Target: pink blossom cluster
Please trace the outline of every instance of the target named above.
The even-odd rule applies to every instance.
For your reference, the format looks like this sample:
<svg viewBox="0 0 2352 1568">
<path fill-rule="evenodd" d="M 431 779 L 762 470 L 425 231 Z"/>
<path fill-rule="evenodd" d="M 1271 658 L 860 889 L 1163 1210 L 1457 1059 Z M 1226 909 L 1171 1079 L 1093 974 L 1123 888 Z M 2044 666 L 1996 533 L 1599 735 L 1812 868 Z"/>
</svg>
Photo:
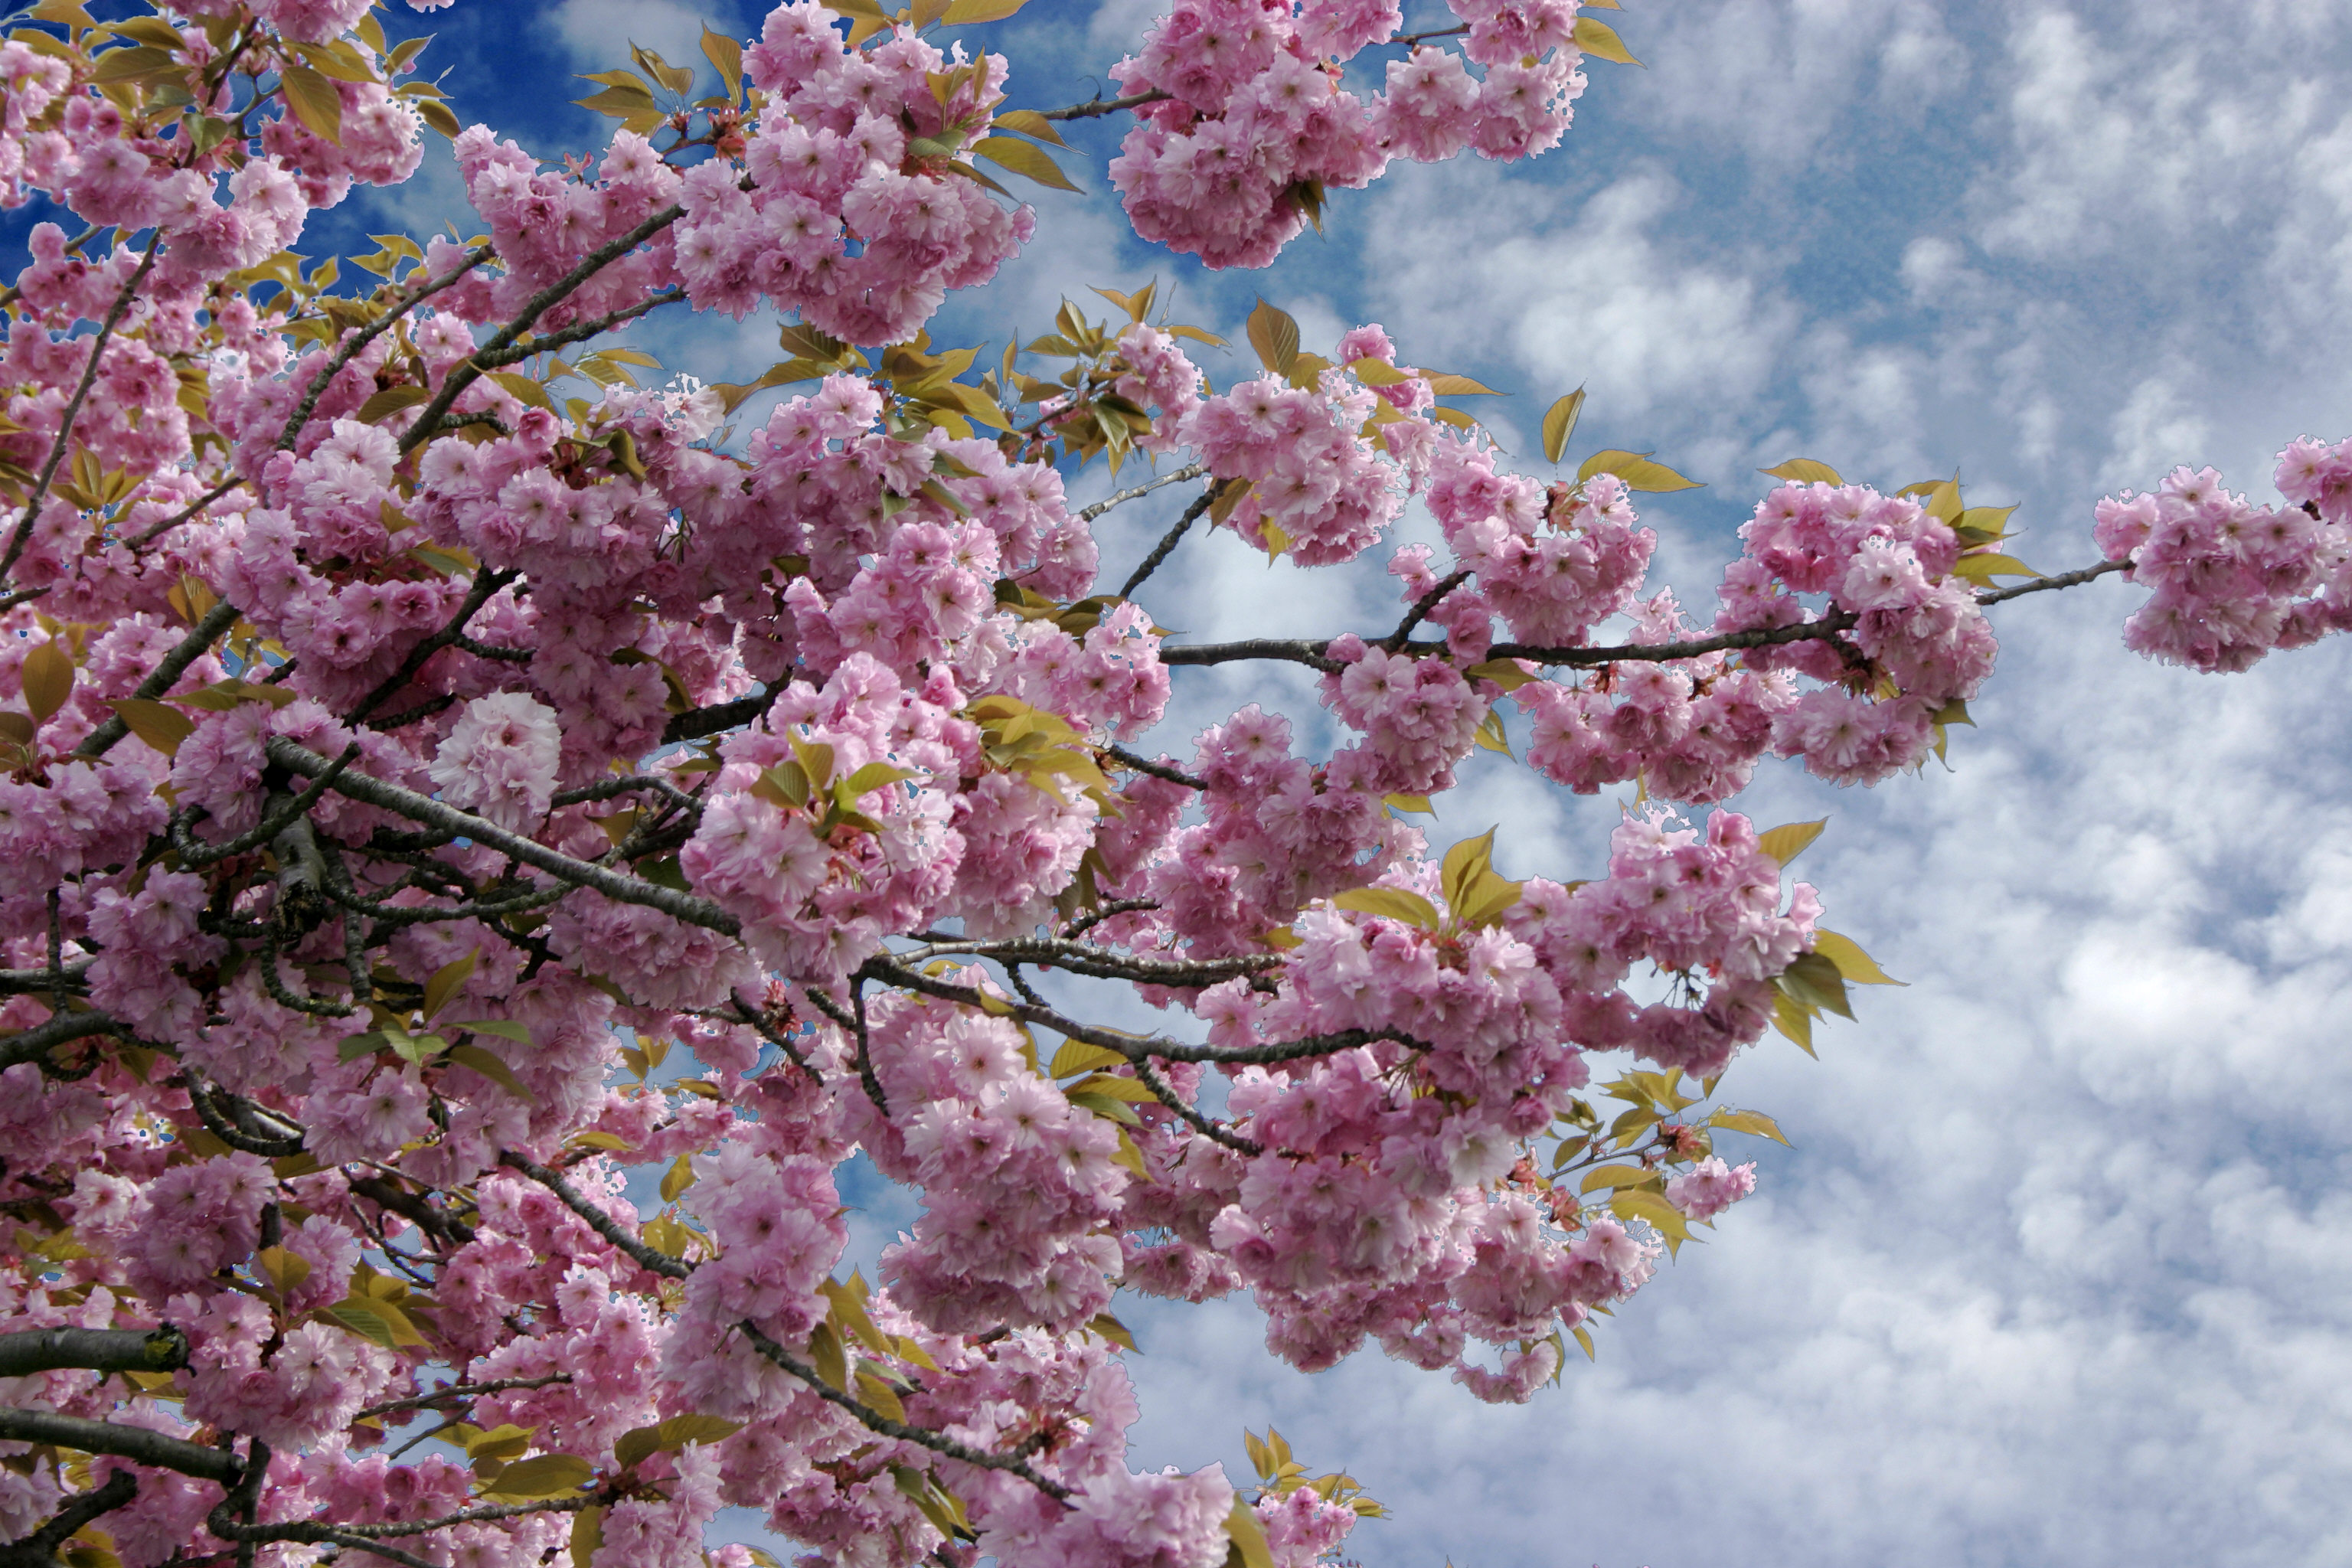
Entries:
<svg viewBox="0 0 2352 1568">
<path fill-rule="evenodd" d="M 1964 546 L 1949 526 L 1914 500 L 1854 486 L 1787 484 L 1772 493 L 1741 531 L 1745 552 L 1727 570 L 1712 629 L 1692 624 L 1669 592 L 1637 599 L 1654 535 L 1639 530 L 1625 483 L 1606 471 L 1555 493 L 1496 469 L 1491 457 L 1452 440 L 1437 447 L 1427 494 L 1458 569 L 1475 574 L 1476 586 L 1456 586 L 1429 611 L 1454 658 L 1467 665 L 1486 658 L 1498 616 L 1524 647 L 1581 651 L 1609 616 L 1630 618 L 1626 647 L 1655 647 L 1822 626 L 1822 632 L 1782 642 L 1646 659 L 1590 658 L 1597 672 L 1573 682 L 1512 683 L 1509 695 L 1532 720 L 1529 762 L 1580 794 L 1637 777 L 1662 797 L 1712 804 L 1743 789 L 1763 754 L 1801 757 L 1812 773 L 1838 783 L 1869 783 L 1922 763 L 1933 744 L 1940 712 L 1974 694 L 1991 672 L 1996 645 L 1972 581 L 1956 571 Z M 1440 587 L 1433 551 L 1408 546 L 1390 565 L 1412 602 Z M 1375 654 L 1346 679 L 1401 693 L 1402 675 Z M 1328 650 L 1335 658 L 1360 658 L 1342 639 Z M 1368 726 L 1342 707 L 1351 727 Z"/>
<path fill-rule="evenodd" d="M 1376 426 L 1368 423 L 1382 398 L 1335 368 L 1323 370 L 1313 391 L 1291 386 L 1272 377 L 1250 381 L 1201 401 L 1181 426 L 1181 439 L 1220 480 L 1245 480 L 1250 488 L 1229 513 L 1234 527 L 1255 546 L 1287 554 L 1301 566 L 1328 565 L 1350 561 L 1377 541 L 1402 510 L 1405 491 L 1416 478 L 1412 460 L 1429 447 L 1433 429 L 1425 420 L 1409 417 Z"/>
<path fill-rule="evenodd" d="M 2131 578 L 2154 591 L 2126 624 L 2126 644 L 2147 657 L 2206 671 L 2242 671 L 2274 648 L 2295 648 L 2352 626 L 2352 441 L 2330 445 L 2305 437 L 2280 452 L 2273 479 L 2287 507 L 2259 507 L 2224 488 L 2216 470 L 2178 468 L 2151 493 L 2107 497 L 2096 508 L 2095 537 L 2106 560 L 2129 563 Z"/>
<path fill-rule="evenodd" d="M 863 51 L 848 47 L 828 11 L 812 0 L 789 0 L 771 13 L 743 63 L 751 84 L 772 96 L 743 153 L 743 177 L 723 160 L 689 170 L 677 197 L 688 210 L 675 238 L 677 273 L 698 307 L 744 315 L 763 299 L 850 342 L 880 343 L 909 339 L 952 289 L 985 283 L 1034 231 L 1030 209 L 1004 210 L 974 182 L 951 175 L 947 166 L 986 133 L 1007 68 L 1003 57 L 983 56 L 943 100 L 930 86 L 944 68 L 967 66 L 960 45 L 952 60 L 908 31 Z"/>
<path fill-rule="evenodd" d="M 1545 151 L 1559 142 L 1585 82 L 1571 37 L 1578 0 L 1451 0 L 1468 34 L 1461 53 L 1423 43 L 1388 66 L 1384 90 L 1364 98 L 1342 87 L 1344 67 L 1364 50 L 1396 40 L 1402 16 L 1395 0 L 1181 0 L 1147 36 L 1140 52 L 1112 68 L 1126 95 L 1160 94 L 1142 104 L 1109 172 L 1138 234 L 1215 267 L 1265 267 L 1317 215 L 1323 189 L 1361 187 L 1381 175 L 1391 157 L 1439 163 L 1473 145 L 1486 157 L 1508 161 Z"/>
<path fill-rule="evenodd" d="M 941 1332 L 983 1332 L 1002 1324 L 1067 1331 L 1106 1309 L 1120 1269 L 1120 1249 L 1104 1224 L 1117 1215 L 1129 1173 L 1114 1162 L 1120 1147 L 1117 1125 L 1077 1108 L 1024 1058 L 1021 1037 L 1011 1023 L 917 999 L 894 1005 L 872 1026 L 885 1102 L 909 1108 L 866 1136 L 867 1149 L 883 1173 L 926 1193 L 926 1209 L 911 1232 L 885 1251 L 881 1264 L 898 1301 Z"/>
</svg>

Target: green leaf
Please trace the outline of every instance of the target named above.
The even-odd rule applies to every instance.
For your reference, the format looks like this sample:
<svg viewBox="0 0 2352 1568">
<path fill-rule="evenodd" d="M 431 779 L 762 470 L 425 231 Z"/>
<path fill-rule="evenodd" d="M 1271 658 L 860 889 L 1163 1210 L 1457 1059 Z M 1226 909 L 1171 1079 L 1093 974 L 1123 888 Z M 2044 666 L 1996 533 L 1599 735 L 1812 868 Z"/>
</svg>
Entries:
<svg viewBox="0 0 2352 1568">
<path fill-rule="evenodd" d="M 1578 479 L 1580 483 L 1600 472 L 1614 473 L 1630 489 L 1645 492 L 1670 492 L 1702 486 L 1664 465 L 1652 461 L 1649 454 L 1610 449 L 1593 454 L 1580 466 Z"/>
<path fill-rule="evenodd" d="M 1066 1098 L 1072 1106 L 1086 1110 L 1098 1117 L 1130 1126 L 1140 1126 L 1141 1119 L 1123 1098 L 1105 1093 L 1089 1091 L 1069 1093 Z"/>
<path fill-rule="evenodd" d="M 1587 1172 L 1581 1181 L 1579 1192 L 1588 1194 L 1605 1188 L 1614 1190 L 1650 1185 L 1663 1182 L 1657 1172 L 1644 1167 L 1633 1166 L 1610 1165 L 1596 1167 Z"/>
<path fill-rule="evenodd" d="M 674 1202 L 694 1184 L 697 1178 L 688 1155 L 679 1154 L 663 1175 L 659 1184 L 660 1195 L 665 1203 Z"/>
<path fill-rule="evenodd" d="M 1299 334 L 1295 319 L 1260 298 L 1247 321 L 1247 337 L 1265 367 L 1276 375 L 1288 378 L 1298 356 Z"/>
<path fill-rule="evenodd" d="M 572 1492 L 594 1476 L 594 1468 L 583 1458 L 569 1454 L 551 1454 L 519 1461 L 501 1468 L 482 1493 L 486 1500 L 504 1501 L 528 1501 L 557 1497 Z"/>
<path fill-rule="evenodd" d="M 1541 426 L 1543 449 L 1549 461 L 1556 464 L 1559 462 L 1586 401 L 1586 390 L 1580 387 L 1559 399 L 1545 413 Z"/>
<path fill-rule="evenodd" d="M 1841 933 L 1817 928 L 1814 933 L 1814 952 L 1830 959 L 1845 980 L 1851 984 L 1897 985 L 1906 984 L 1889 977 L 1855 942 Z"/>
<path fill-rule="evenodd" d="M 425 986 L 422 1010 L 428 1023 L 457 992 L 473 973 L 478 962 L 479 952 L 476 950 L 455 961 L 442 966 L 432 974 Z"/>
<path fill-rule="evenodd" d="M 332 82 L 320 72 L 308 67 L 287 65 L 280 68 L 280 80 L 288 104 L 301 123 L 323 140 L 340 146 L 342 107 L 340 96 Z"/>
<path fill-rule="evenodd" d="M 464 1067 L 498 1084 L 519 1100 L 528 1103 L 535 1102 L 536 1098 L 532 1091 L 518 1079 L 509 1067 L 499 1057 L 485 1047 L 468 1042 L 450 1047 L 445 1055 L 447 1059 Z"/>
<path fill-rule="evenodd" d="M 1784 994 L 1807 1005 L 1852 1018 L 1843 977 L 1835 963 L 1829 958 L 1818 952 L 1801 955 L 1774 982 Z"/>
<path fill-rule="evenodd" d="M 1051 156 L 1032 143 L 1011 137 L 988 136 L 970 149 L 975 156 L 985 159 L 1024 177 L 1055 189 L 1076 193 L 1081 189 L 1070 182 Z"/>
<path fill-rule="evenodd" d="M 1783 825 L 1759 835 L 1759 848 L 1785 867 L 1815 840 L 1826 827 L 1826 817 L 1812 822 Z"/>
<path fill-rule="evenodd" d="M 1401 814 L 1434 815 L 1434 809 L 1428 796 L 1398 793 L 1385 795 L 1382 802 L 1391 809 Z"/>
<path fill-rule="evenodd" d="M 530 1031 L 525 1024 L 512 1020 L 471 1020 L 445 1026 L 454 1031 L 467 1031 L 490 1035 L 525 1045 L 532 1044 Z"/>
<path fill-rule="evenodd" d="M 1334 908 L 1395 920 L 1434 932 L 1442 922 L 1435 908 L 1423 896 L 1406 889 L 1386 887 L 1355 889 L 1339 894 L 1329 900 Z"/>
<path fill-rule="evenodd" d="M 1643 63 L 1633 57 L 1616 32 L 1606 25 L 1590 17 L 1579 16 L 1573 25 L 1571 41 L 1574 47 L 1587 56 L 1619 63 L 1639 66 Z"/>
<path fill-rule="evenodd" d="M 1810 1056 L 1815 1055 L 1811 1034 L 1811 1015 L 1805 1007 L 1784 993 L 1775 996 L 1774 1027 L 1797 1044 Z"/>
<path fill-rule="evenodd" d="M 1621 1219 L 1639 1220 L 1651 1226 L 1665 1240 L 1671 1253 L 1678 1254 L 1679 1244 L 1690 1238 L 1687 1218 L 1660 1194 L 1637 1190 L 1620 1191 L 1612 1198 L 1609 1206 Z"/>
<path fill-rule="evenodd" d="M 809 1357 L 814 1368 L 824 1382 L 838 1391 L 845 1391 L 848 1379 L 846 1360 L 841 1340 L 830 1324 L 819 1323 L 813 1332 L 809 1346 Z"/>
<path fill-rule="evenodd" d="M 430 400 L 432 395 L 423 387 L 404 385 L 377 391 L 365 400 L 354 416 L 362 423 L 374 424 L 394 413 Z"/>
<path fill-rule="evenodd" d="M 568 1548 L 573 1568 L 592 1568 L 593 1559 L 603 1543 L 603 1523 L 605 1509 L 599 1504 L 583 1509 L 576 1516 L 569 1536 Z"/>
<path fill-rule="evenodd" d="M 1794 483 L 1824 483 L 1833 486 L 1842 486 L 1844 482 L 1838 471 L 1827 465 L 1812 459 L 1800 458 L 1789 459 L 1775 467 L 1760 469 L 1761 473 Z"/>
<path fill-rule="evenodd" d="M 489 1430 L 478 1432 L 465 1440 L 462 1446 L 469 1460 L 489 1460 L 495 1462 L 509 1462 L 519 1459 L 530 1449 L 536 1430 L 507 1423 Z M 460 1434 L 471 1429 L 460 1427 Z"/>
<path fill-rule="evenodd" d="M 389 1350 L 404 1347 L 422 1346 L 425 1342 L 404 1314 L 390 1302 L 372 1298 L 353 1296 L 322 1309 L 323 1313 L 342 1327 Z"/>
</svg>

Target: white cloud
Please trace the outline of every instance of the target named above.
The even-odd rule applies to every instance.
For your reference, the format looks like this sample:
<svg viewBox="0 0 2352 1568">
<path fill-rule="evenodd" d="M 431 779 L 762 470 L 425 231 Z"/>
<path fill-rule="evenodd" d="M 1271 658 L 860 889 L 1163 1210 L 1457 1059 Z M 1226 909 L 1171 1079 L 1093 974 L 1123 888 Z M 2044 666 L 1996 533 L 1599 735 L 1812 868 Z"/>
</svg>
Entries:
<svg viewBox="0 0 2352 1568">
<path fill-rule="evenodd" d="M 1539 394 L 1587 385 L 1594 414 L 1630 419 L 1660 415 L 1676 431 L 1691 428 L 1690 412 L 1738 410 L 1762 390 L 1796 323 L 1793 310 L 1755 279 L 1681 253 L 1664 235 L 1697 210 L 1669 175 L 1652 169 L 1624 174 L 1557 223 L 1541 222 L 1530 204 L 1541 195 L 1489 168 L 1456 163 L 1434 169 L 1399 168 L 1370 199 L 1381 205 L 1367 259 L 1369 304 L 1396 331 L 1407 356 L 1429 363 L 1456 354 L 1510 363 Z"/>
<path fill-rule="evenodd" d="M 701 78 L 715 79 L 700 51 L 700 40 L 709 7 L 677 0 L 562 0 L 549 12 L 549 20 L 565 47 L 586 71 L 629 68 L 628 47 L 633 43 L 657 51 L 670 66 L 695 68 Z"/>
</svg>

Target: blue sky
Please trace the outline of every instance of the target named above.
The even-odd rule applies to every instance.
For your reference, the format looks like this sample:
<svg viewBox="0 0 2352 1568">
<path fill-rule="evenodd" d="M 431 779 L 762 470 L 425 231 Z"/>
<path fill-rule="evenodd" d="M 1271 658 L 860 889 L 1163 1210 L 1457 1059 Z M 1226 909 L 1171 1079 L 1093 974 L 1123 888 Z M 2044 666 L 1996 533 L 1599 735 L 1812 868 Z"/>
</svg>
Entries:
<svg viewBox="0 0 2352 1568">
<path fill-rule="evenodd" d="M 2118 638 L 2137 592 L 2113 580 L 1998 611 L 2002 667 L 1944 768 L 1857 793 L 1768 766 L 1741 805 L 1765 824 L 1831 816 L 1800 869 L 1907 990 L 1872 990 L 1811 1061 L 1777 1037 L 1734 1066 L 1725 1097 L 1776 1114 L 1797 1147 L 1759 1151 L 1762 1190 L 1600 1332 L 1600 1358 L 1522 1410 L 1497 1411 L 1374 1354 L 1308 1379 L 1270 1362 L 1247 1302 L 1171 1311 L 1122 1304 L 1143 1345 L 1136 1463 L 1244 1467 L 1238 1433 L 1274 1422 L 1313 1466 L 1343 1466 L 1396 1510 L 1351 1543 L 1366 1565 L 1633 1568 L 2352 1563 L 2352 1217 L 2345 1134 L 2352 1115 L 2352 805 L 2341 644 L 2273 659 L 2249 677 L 2201 678 L 2143 664 Z M 1311 349 L 1360 320 L 1384 321 L 1411 362 L 1463 371 L 1510 394 L 1492 413 L 1502 443 L 1531 455 L 1541 409 L 1579 383 L 1593 395 L 1575 447 L 1650 447 L 1710 487 L 1652 501 L 1663 582 L 1702 610 L 1768 464 L 1802 454 L 1889 486 L 1958 468 L 1974 500 L 2018 504 L 2019 554 L 2051 572 L 2091 562 L 2091 503 L 2189 460 L 2267 497 L 2270 454 L 2294 436 L 2352 433 L 2352 0 L 2263 0 L 2213 8 L 1983 0 L 1630 0 L 1615 21 L 1646 70 L 1599 64 L 1565 145 L 1529 165 L 1410 168 L 1332 203 L 1328 226 L 1265 272 L 1208 276 L 1128 236 L 1101 173 L 1115 134 L 1080 132 L 1082 197 L 1040 194 L 1041 240 L 991 289 L 953 301 L 938 333 L 1002 342 L 1093 284 L 1173 283 L 1182 317 L 1230 335 L 1261 292 L 1299 317 Z M 431 32 L 457 107 L 552 157 L 601 137 L 564 73 L 623 64 L 627 35 L 687 59 L 701 17 L 748 37 L 760 8 L 726 0 L 463 0 L 394 30 Z M 1394 616 L 1381 567 L 1299 574 L 1222 536 L 1187 541 L 1149 605 L 1192 637 L 1328 633 Z M 1481 752 L 1433 835 L 1441 843 L 1499 822 L 1506 873 L 1589 876 L 1616 811 Z M 1034 0 L 1017 22 L 973 33 L 1013 56 L 1013 102 L 1040 108 L 1082 100 L 1152 16 L 1147 0 Z M 1235 670 L 1188 672 L 1158 743 L 1170 749 L 1249 700 L 1313 712 L 1303 681 Z M 647 333 L 668 364 L 741 380 L 776 358 L 766 326 L 676 322 Z M 359 198 L 305 239 L 465 216 L 438 139 L 426 174 L 390 198 Z M 1181 501 L 1106 519 L 1106 561 L 1123 570 Z M 874 1193 L 860 1246 L 871 1250 L 894 1205 Z M 1220 385 L 1245 366 L 1209 356 Z"/>
</svg>

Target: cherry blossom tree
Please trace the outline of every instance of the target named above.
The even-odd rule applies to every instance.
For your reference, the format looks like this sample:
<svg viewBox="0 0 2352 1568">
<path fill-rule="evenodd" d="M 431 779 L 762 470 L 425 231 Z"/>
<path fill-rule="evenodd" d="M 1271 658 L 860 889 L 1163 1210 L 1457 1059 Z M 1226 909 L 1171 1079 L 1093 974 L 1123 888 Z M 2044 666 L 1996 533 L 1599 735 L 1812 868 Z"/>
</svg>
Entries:
<svg viewBox="0 0 2352 1568">
<path fill-rule="evenodd" d="M 1457 402 L 1486 391 L 1370 323 L 1318 344 L 1272 304 L 1247 322 L 1258 370 L 1218 387 L 1150 286 L 1064 308 L 1052 333 L 989 358 L 927 333 L 950 292 L 985 287 L 1037 226 L 997 176 L 1059 183 L 1062 122 L 1127 122 L 1108 174 L 1139 236 L 1213 267 L 1259 267 L 1396 160 L 1534 157 L 1562 140 L 1589 64 L 1633 60 L 1598 1 L 1452 0 L 1454 26 L 1407 35 L 1393 0 L 1178 0 L 1103 97 L 1070 105 L 967 41 L 1020 0 L 785 1 L 750 43 L 706 34 L 718 94 L 650 50 L 595 79 L 610 143 L 552 168 L 457 113 L 362 0 L 180 0 L 102 24 L 73 0 L 40 0 L 0 45 L 0 201 L 40 216 L 6 307 L 0 437 L 0 1560 L 15 1563 L 690 1565 L 775 1561 L 704 1532 L 732 1504 L 827 1563 L 1305 1568 L 1380 1506 L 1253 1433 L 1257 1476 L 1130 1472 L 1119 1290 L 1190 1302 L 1249 1291 L 1276 1355 L 1314 1372 L 1372 1344 L 1493 1402 L 1535 1398 L 1677 1246 L 1754 1188 L 1730 1141 L 1778 1130 L 1717 1096 L 1732 1059 L 1775 1027 L 1797 1041 L 1883 973 L 1783 868 L 1819 830 L 1724 810 L 1767 755 L 1866 784 L 1939 758 L 1995 663 L 1991 608 L 2116 574 L 2149 591 L 2125 639 L 2151 657 L 2225 671 L 2352 626 L 2352 445 L 2289 444 L 2266 507 L 2187 469 L 2096 509 L 2096 563 L 2043 577 L 2003 552 L 2007 514 L 1940 480 L 1881 490 L 1801 458 L 1777 468 L 1707 610 L 1651 585 L 1638 499 L 1690 482 L 1646 455 L 1570 452 L 1580 394 L 1543 421 L 1548 478 L 1514 469 Z M 1151 580 L 1192 530 L 1223 530 L 1308 568 L 1383 559 L 1402 604 L 1393 626 L 1203 645 L 1154 626 Z M 1517 712 L 1528 766 L 1577 794 L 1631 786 L 1606 863 L 1507 880 L 1486 837 L 1439 846 L 1412 824 Z M 449 137 L 479 229 L 312 263 L 294 250 L 312 213 L 413 176 L 427 135 Z M 1306 752 L 1290 719 L 1248 705 L 1178 749 L 1145 745 L 1187 667 L 1304 665 L 1345 743 Z M 632 323 L 690 311 L 781 314 L 786 360 L 747 384 L 655 379 Z M 847 1272 L 839 1172 L 856 1154 L 922 1203 L 870 1280 Z M 1179 485 L 1181 518 L 1123 583 L 1100 573 L 1096 521 Z M 1129 488 L 1075 507 L 1064 484 L 1097 459 Z M 1381 548 L 1408 506 L 1426 508 L 1444 544 Z"/>
</svg>

